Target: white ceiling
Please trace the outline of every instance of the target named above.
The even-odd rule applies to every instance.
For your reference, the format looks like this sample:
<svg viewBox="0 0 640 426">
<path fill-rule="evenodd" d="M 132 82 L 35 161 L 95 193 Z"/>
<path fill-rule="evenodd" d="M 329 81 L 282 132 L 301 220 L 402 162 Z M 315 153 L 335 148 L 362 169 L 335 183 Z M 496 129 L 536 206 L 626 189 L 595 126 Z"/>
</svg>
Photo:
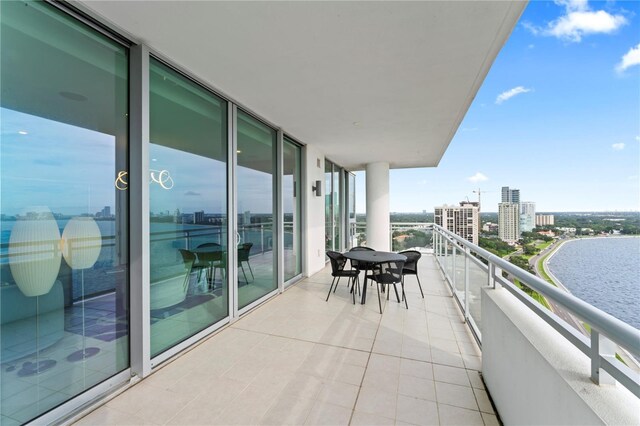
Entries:
<svg viewBox="0 0 640 426">
<path fill-rule="evenodd" d="M 84 1 L 82 6 L 171 61 L 265 118 L 304 143 L 312 144 L 330 159 L 352 170 L 362 169 L 369 162 L 388 161 L 392 168 L 437 166 L 496 56 L 510 34 L 527 2 L 489 1 L 366 2 L 229 2 L 197 1 Z"/>
</svg>

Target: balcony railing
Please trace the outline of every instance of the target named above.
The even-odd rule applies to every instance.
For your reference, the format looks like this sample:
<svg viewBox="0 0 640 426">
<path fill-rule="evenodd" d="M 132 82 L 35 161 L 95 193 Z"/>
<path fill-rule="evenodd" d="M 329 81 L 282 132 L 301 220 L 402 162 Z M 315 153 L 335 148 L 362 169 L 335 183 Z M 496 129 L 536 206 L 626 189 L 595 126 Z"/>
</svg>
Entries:
<svg viewBox="0 0 640 426">
<path fill-rule="evenodd" d="M 640 331 L 578 298 L 566 292 L 455 234 L 437 225 L 429 223 L 391 223 L 390 231 L 392 252 L 412 248 L 433 253 L 449 287 L 479 345 L 482 346 L 482 322 L 481 293 L 483 288 L 495 288 L 498 284 L 507 290 L 582 352 L 591 359 L 591 378 L 595 383 L 600 384 L 600 368 L 607 373 L 636 396 L 640 398 L 640 387 L 639 374 L 617 359 L 615 347 L 617 345 L 640 360 Z M 572 315 L 590 326 L 590 337 L 586 336 L 557 315 L 544 307 L 518 287 L 503 276 L 503 272 L 519 280 L 521 284 L 541 294 L 561 307 Z M 355 232 L 358 243 L 365 243 L 366 225 L 358 222 Z"/>
<path fill-rule="evenodd" d="M 640 399 L 640 384 L 638 374 L 616 358 L 614 345 L 608 344 L 610 340 L 636 357 L 640 356 L 640 331 L 626 323 L 602 311 L 574 296 L 549 284 L 545 281 L 435 224 L 432 225 L 434 254 L 447 282 L 463 313 L 464 317 L 481 346 L 482 311 L 480 304 L 480 294 L 483 287 L 495 288 L 498 284 L 507 290 L 582 352 L 591 359 L 591 378 L 595 383 L 600 384 L 601 368 Z M 503 276 L 502 271 L 517 279 L 523 284 L 561 306 L 572 315 L 590 325 L 590 339 L 584 335 L 558 316 L 544 307 Z"/>
</svg>

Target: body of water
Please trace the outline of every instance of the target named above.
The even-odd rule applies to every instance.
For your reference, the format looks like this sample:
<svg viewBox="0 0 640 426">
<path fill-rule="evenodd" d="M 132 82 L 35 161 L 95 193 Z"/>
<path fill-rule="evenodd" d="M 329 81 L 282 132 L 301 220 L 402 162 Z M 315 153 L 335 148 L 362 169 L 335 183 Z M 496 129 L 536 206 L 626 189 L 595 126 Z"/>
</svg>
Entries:
<svg viewBox="0 0 640 426">
<path fill-rule="evenodd" d="M 560 249 L 549 259 L 548 264 L 550 270 L 573 295 L 620 319 L 636 328 L 640 329 L 640 238 L 636 237 L 625 238 L 615 237 L 582 239 L 564 243 Z"/>
</svg>

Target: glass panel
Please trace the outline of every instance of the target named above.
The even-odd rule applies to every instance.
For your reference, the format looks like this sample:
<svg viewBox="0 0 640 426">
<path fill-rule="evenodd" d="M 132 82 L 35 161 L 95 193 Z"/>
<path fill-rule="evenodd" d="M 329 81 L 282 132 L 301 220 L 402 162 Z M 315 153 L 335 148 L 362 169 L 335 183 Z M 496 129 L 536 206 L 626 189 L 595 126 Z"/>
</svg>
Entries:
<svg viewBox="0 0 640 426">
<path fill-rule="evenodd" d="M 349 204 L 348 225 L 349 232 L 348 245 L 347 250 L 358 244 L 355 240 L 356 230 L 356 178 L 354 174 L 348 173 L 348 194 Z"/>
<path fill-rule="evenodd" d="M 325 236 L 325 250 L 334 250 L 333 235 L 333 181 L 332 176 L 333 164 L 329 161 L 325 160 Z"/>
<path fill-rule="evenodd" d="M 150 64 L 150 191 L 151 355 L 155 356 L 227 316 L 228 312 L 228 287 L 226 279 L 227 223 L 227 134 L 226 103 L 153 58 Z"/>
<path fill-rule="evenodd" d="M 129 367 L 128 234 L 127 188 L 114 186 L 114 176 L 126 174 L 128 145 L 128 50 L 43 2 L 0 2 L 0 61 L 2 65 L 0 119 L 1 236 L 0 247 L 0 418 L 1 424 L 21 424 L 29 421 Z"/>
<path fill-rule="evenodd" d="M 301 238 L 301 199 L 300 195 L 301 169 L 301 148 L 296 144 L 286 139 L 283 141 L 283 178 L 282 182 L 283 206 L 284 238 L 283 244 L 284 250 L 284 280 L 286 281 L 302 273 Z"/>
<path fill-rule="evenodd" d="M 333 203 L 333 240 L 334 250 L 341 251 L 341 247 L 342 237 L 341 238 L 342 223 L 341 216 L 342 212 L 341 191 L 340 178 L 342 169 L 338 168 L 334 163 L 333 170 L 333 193 L 332 197 Z"/>
<path fill-rule="evenodd" d="M 481 291 L 482 287 L 486 287 L 488 282 L 488 270 L 487 266 L 478 264 L 472 260 L 470 260 L 469 275 L 469 313 L 475 322 L 478 328 L 476 331 L 479 337 L 482 324 L 481 309 Z"/>
<path fill-rule="evenodd" d="M 238 305 L 240 309 L 276 289 L 277 285 L 274 265 L 273 238 L 273 225 L 274 209 L 273 205 L 274 177 L 274 164 L 276 140 L 276 131 L 265 125 L 243 112 L 239 110 L 237 124 L 237 158 L 238 226 L 239 233 L 238 256 Z"/>
<path fill-rule="evenodd" d="M 456 293 L 460 301 L 464 307 L 465 297 L 465 256 L 463 252 L 457 245 L 454 245 L 455 255 L 455 267 L 454 271 L 455 275 L 455 281 Z"/>
</svg>

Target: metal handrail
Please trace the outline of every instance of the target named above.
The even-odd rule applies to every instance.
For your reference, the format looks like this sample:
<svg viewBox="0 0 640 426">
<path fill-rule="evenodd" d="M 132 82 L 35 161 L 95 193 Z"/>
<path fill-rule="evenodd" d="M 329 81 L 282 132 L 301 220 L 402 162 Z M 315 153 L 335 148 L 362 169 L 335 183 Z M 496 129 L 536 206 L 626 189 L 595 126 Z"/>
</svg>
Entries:
<svg viewBox="0 0 640 426">
<path fill-rule="evenodd" d="M 613 341 L 636 355 L 640 355 L 640 331 L 628 324 L 606 313 L 573 295 L 558 288 L 482 248 L 447 230 L 436 224 L 432 226 L 446 236 L 474 252 L 505 271 L 519 279 L 532 289 L 548 297 L 568 310 L 577 317 L 589 324 L 591 328 L 605 335 Z"/>
<path fill-rule="evenodd" d="M 601 335 L 634 355 L 640 355 L 640 331 L 628 324 L 610 315 L 567 292 L 563 291 L 541 279 L 438 225 L 432 223 L 432 229 L 448 242 L 460 248 L 460 252 L 465 255 L 465 259 L 473 259 L 472 252 L 488 261 L 489 282 L 498 282 L 519 300 L 573 344 L 591 359 L 591 378 L 597 385 L 601 382 L 600 369 L 604 370 L 636 396 L 640 398 L 640 382 L 635 372 L 622 363 L 616 360 L 613 353 L 600 353 Z M 542 294 L 563 307 L 573 315 L 589 324 L 591 328 L 591 339 L 582 336 L 571 326 L 551 312 L 540 308 L 533 299 L 503 277 L 496 269 L 508 272 L 528 287 Z M 468 305 L 468 286 L 465 286 L 465 306 L 461 305 L 465 318 L 469 318 Z M 450 285 L 452 283 L 438 257 L 440 250 L 436 248 L 436 258 Z M 454 247 L 454 262 L 456 248 Z M 471 327 L 472 331 L 477 335 L 475 330 Z"/>
</svg>

